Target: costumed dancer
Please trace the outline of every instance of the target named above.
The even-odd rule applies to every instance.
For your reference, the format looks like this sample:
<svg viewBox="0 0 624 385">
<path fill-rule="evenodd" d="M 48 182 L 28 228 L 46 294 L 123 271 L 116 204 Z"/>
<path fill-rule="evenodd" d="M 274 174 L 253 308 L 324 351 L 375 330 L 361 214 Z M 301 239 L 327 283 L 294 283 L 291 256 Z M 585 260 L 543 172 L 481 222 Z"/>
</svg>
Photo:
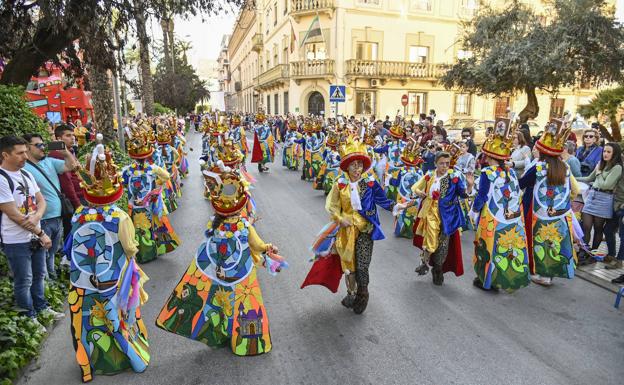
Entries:
<svg viewBox="0 0 624 385">
<path fill-rule="evenodd" d="M 328 195 L 332 188 L 335 182 L 341 174 L 340 165 L 340 155 L 338 151 L 338 146 L 341 134 L 338 131 L 330 130 L 327 135 L 324 160 L 324 163 L 322 167 L 322 181 L 322 185 L 325 195 Z"/>
<path fill-rule="evenodd" d="M 176 164 L 177 164 L 178 154 L 170 144 L 172 139 L 170 134 L 164 125 L 158 123 L 156 138 L 158 145 L 153 154 L 153 160 L 154 164 L 162 168 L 166 169 L 170 176 L 163 191 L 164 195 L 165 203 L 168 213 L 174 212 L 178 206 L 177 199 L 179 196 L 180 187 L 179 182 L 179 176 Z"/>
<path fill-rule="evenodd" d="M 65 244 L 65 251 L 71 260 L 68 300 L 71 317 L 71 333 L 78 363 L 82 372 L 82 382 L 92 381 L 93 374 L 114 374 L 130 368 L 136 372 L 142 372 L 147 368 L 150 358 L 146 328 L 141 317 L 140 306 L 146 302 L 147 295 L 142 288 L 147 278 L 133 258 L 138 251 L 136 243 L 133 224 L 128 214 L 116 206 L 115 202 L 123 196 L 123 189 L 117 170 L 110 153 L 100 144 L 95 147 L 91 157 L 87 157 L 86 168 L 78 170 L 87 205 L 78 207 L 72 219 L 72 230 Z"/>
<path fill-rule="evenodd" d="M 184 126 L 180 124 L 177 125 L 177 130 L 176 127 L 175 122 L 172 122 L 170 129 L 172 137 L 172 141 L 174 149 L 178 152 L 178 162 L 177 166 L 179 171 L 180 178 L 185 178 L 188 174 L 188 169 L 189 165 L 187 156 L 187 152 L 183 149 L 186 144 L 186 139 L 183 132 Z"/>
<path fill-rule="evenodd" d="M 328 255 L 322 252 L 316 260 L 301 287 L 319 283 L 336 293 L 343 271 L 346 276 L 347 296 L 343 298 L 342 303 L 345 307 L 350 308 L 357 314 L 363 313 L 367 306 L 369 298 L 368 286 L 369 282 L 369 267 L 372 258 L 373 242 L 385 238 L 381 228 L 377 211 L 377 205 L 389 211 L 393 209 L 394 202 L 386 197 L 381 187 L 372 174 L 366 172 L 370 167 L 372 162 L 366 151 L 365 145 L 356 138 L 351 137 L 340 147 L 340 169 L 345 172 L 334 184 L 326 200 L 326 208 L 333 222 L 326 227 L 330 230 L 322 234 L 329 235 L 336 241 L 327 248 L 336 251 Z"/>
<path fill-rule="evenodd" d="M 497 118 L 494 130 L 486 140 L 481 151 L 486 157 L 487 166 L 481 169 L 478 192 L 473 204 L 471 215 L 477 225 L 473 263 L 477 277 L 473 280 L 474 285 L 485 290 L 502 289 L 510 292 L 529 285 L 529 276 L 527 242 L 521 208 L 521 192 L 515 169 L 505 166 L 505 161 L 510 160 L 515 132 L 511 127 L 511 120 L 506 118 Z"/>
<path fill-rule="evenodd" d="M 273 275 L 287 265 L 277 253 L 277 247 L 262 241 L 249 221 L 240 214 L 247 204 L 249 196 L 240 174 L 225 169 L 215 180 L 217 188 L 211 189 L 211 202 L 216 214 L 207 225 L 206 239 L 199 247 L 196 255 L 159 314 L 155 325 L 165 330 L 216 347 L 230 346 L 234 354 L 243 356 L 262 354 L 272 350 L 268 318 L 256 273 L 256 267 L 265 266 Z"/>
<path fill-rule="evenodd" d="M 268 163 L 272 163 L 274 159 L 275 146 L 274 139 L 271 128 L 269 126 L 266 121 L 266 117 L 261 110 L 256 114 L 256 124 L 254 128 L 254 143 L 251 163 L 258 163 L 258 170 L 260 173 L 268 171 L 270 169 L 265 165 Z"/>
<path fill-rule="evenodd" d="M 443 273 L 452 272 L 457 276 L 463 275 L 463 264 L 459 229 L 464 225 L 464 217 L 459 202 L 459 198 L 466 198 L 472 189 L 471 184 L 467 187 L 459 174 L 451 168 L 452 158 L 448 152 L 440 151 L 435 156 L 436 169 L 428 172 L 412 187 L 412 194 L 422 199 L 414 226 L 414 235 L 413 244 L 422 250 L 422 257 L 421 264 L 414 270 L 420 275 L 425 275 L 432 265 L 432 280 L 435 285 L 442 285 L 444 281 Z M 413 201 L 398 205 L 403 209 L 414 205 L 417 201 Z"/>
<path fill-rule="evenodd" d="M 465 180 L 469 180 L 474 184 L 474 176 L 476 165 L 476 161 L 474 156 L 468 152 L 469 146 L 467 140 L 463 140 L 458 143 L 459 156 L 454 167 L 464 178 Z M 473 202 L 472 197 L 465 199 L 460 199 L 460 204 L 465 215 L 465 224 L 462 228 L 463 231 L 470 230 L 475 230 L 476 226 L 469 214 L 470 214 L 471 207 Z"/>
<path fill-rule="evenodd" d="M 149 139 L 152 131 L 140 128 L 133 131 L 131 140 L 127 144 L 128 154 L 134 161 L 123 170 L 123 183 L 127 191 L 128 203 L 128 212 L 134 223 L 138 249 L 136 258 L 139 263 L 145 263 L 154 260 L 158 255 L 167 253 L 176 249 L 182 243 L 169 221 L 163 198 L 163 188 L 169 180 L 169 174 L 166 170 L 151 163 L 151 158 L 153 154 L 153 148 Z"/>
<path fill-rule="evenodd" d="M 317 119 L 303 126 L 307 134 L 305 142 L 305 146 L 303 168 L 304 179 L 310 181 L 314 181 L 320 170 L 323 161 L 322 152 L 325 141 L 325 135 L 322 131 L 322 125 Z"/>
<path fill-rule="evenodd" d="M 385 191 L 388 198 L 396 202 L 397 200 L 399 181 L 399 174 L 403 164 L 401 160 L 401 156 L 406 144 L 405 139 L 405 131 L 400 117 L 397 116 L 394 123 L 389 130 L 390 136 L 393 138 L 387 142 L 387 144 L 379 148 L 375 149 L 375 152 L 382 153 L 387 155 L 387 169 L 385 177 Z"/>
<path fill-rule="evenodd" d="M 239 114 L 234 114 L 231 119 L 231 124 L 229 134 L 230 139 L 238 146 L 240 150 L 244 157 L 243 160 L 243 165 L 248 152 L 248 147 L 244 128 L 241 124 L 241 118 Z"/>
<path fill-rule="evenodd" d="M 411 201 L 412 192 L 412 188 L 423 176 L 420 166 L 423 161 L 420 155 L 421 150 L 418 144 L 414 139 L 410 139 L 410 141 L 405 147 L 401 156 L 401 160 L 404 165 L 398 175 L 397 197 L 398 203 L 405 203 Z M 413 229 L 416 216 L 418 211 L 418 207 L 420 202 L 416 201 L 414 205 L 401 211 L 396 217 L 394 231 L 395 236 L 411 239 L 413 236 Z"/>
<path fill-rule="evenodd" d="M 539 161 L 527 170 L 520 180 L 520 188 L 525 189 L 523 200 L 525 212 L 525 224 L 529 254 L 529 264 L 533 282 L 543 285 L 552 285 L 552 277 L 573 278 L 577 262 L 573 242 L 574 227 L 571 206 L 572 199 L 577 196 L 579 190 L 576 180 L 571 174 L 568 166 L 559 158 L 570 131 L 570 127 L 565 119 L 552 119 L 540 139 L 536 142 L 535 147 L 539 152 Z"/>
<path fill-rule="evenodd" d="M 297 131 L 297 122 L 293 117 L 288 120 L 288 130 L 285 136 L 284 140 L 282 161 L 284 167 L 290 170 L 298 170 L 299 164 L 300 159 L 297 153 L 299 148 L 295 141 L 299 139 L 301 135 Z"/>
</svg>

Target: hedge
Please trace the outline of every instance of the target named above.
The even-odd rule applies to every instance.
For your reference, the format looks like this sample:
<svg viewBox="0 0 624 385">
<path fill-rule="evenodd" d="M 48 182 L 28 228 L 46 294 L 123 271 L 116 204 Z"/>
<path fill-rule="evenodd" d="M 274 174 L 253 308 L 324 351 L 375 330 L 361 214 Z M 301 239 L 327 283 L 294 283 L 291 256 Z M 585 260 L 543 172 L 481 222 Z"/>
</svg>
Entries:
<svg viewBox="0 0 624 385">
<path fill-rule="evenodd" d="M 0 85 L 0 137 L 8 135 L 13 135 L 20 136 L 27 133 L 38 133 L 48 140 L 50 136 L 47 130 L 46 123 L 34 113 L 32 109 L 28 107 L 24 87 Z"/>
</svg>

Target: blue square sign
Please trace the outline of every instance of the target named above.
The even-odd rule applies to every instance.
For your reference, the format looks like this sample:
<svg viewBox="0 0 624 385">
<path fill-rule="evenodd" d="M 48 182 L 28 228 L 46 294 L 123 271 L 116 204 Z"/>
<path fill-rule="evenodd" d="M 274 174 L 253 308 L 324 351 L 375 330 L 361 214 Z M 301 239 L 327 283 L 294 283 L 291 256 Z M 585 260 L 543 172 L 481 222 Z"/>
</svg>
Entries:
<svg viewBox="0 0 624 385">
<path fill-rule="evenodd" d="M 330 103 L 345 102 L 346 98 L 346 87 L 343 85 L 330 85 L 330 90 L 329 94 L 330 99 Z"/>
</svg>

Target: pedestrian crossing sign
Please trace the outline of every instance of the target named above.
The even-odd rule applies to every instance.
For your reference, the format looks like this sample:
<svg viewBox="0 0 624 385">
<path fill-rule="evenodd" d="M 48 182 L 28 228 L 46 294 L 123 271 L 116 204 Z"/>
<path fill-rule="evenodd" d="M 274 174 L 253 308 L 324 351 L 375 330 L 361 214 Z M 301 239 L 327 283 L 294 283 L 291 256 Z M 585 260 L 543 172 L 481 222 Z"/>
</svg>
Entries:
<svg viewBox="0 0 624 385">
<path fill-rule="evenodd" d="M 346 98 L 346 87 L 343 85 L 330 85 L 330 102 L 332 103 L 345 102 Z"/>
</svg>

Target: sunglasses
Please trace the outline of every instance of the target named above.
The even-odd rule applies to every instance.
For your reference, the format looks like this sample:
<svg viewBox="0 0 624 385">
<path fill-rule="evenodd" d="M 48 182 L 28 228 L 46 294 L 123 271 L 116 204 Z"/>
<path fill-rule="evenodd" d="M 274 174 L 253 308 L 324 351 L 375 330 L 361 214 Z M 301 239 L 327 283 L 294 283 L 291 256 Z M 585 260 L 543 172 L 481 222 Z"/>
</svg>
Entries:
<svg viewBox="0 0 624 385">
<path fill-rule="evenodd" d="M 30 144 L 33 146 L 41 150 L 45 149 L 46 147 L 45 143 L 38 143 L 36 144 Z"/>
<path fill-rule="evenodd" d="M 595 136 L 593 135 L 584 135 L 583 138 L 595 138 Z"/>
</svg>

